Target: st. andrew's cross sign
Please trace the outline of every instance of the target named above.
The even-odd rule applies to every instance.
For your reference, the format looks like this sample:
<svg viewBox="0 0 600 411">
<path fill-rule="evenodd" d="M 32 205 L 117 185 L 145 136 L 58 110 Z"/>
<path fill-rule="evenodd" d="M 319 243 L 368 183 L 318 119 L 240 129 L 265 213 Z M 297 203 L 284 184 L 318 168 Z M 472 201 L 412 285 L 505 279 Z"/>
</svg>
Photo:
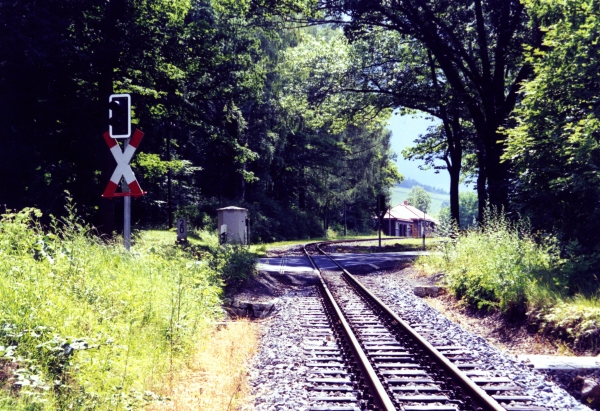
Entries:
<svg viewBox="0 0 600 411">
<path fill-rule="evenodd" d="M 110 198 L 124 196 L 132 196 L 136 198 L 145 194 L 142 190 L 133 172 L 129 163 L 141 141 L 145 134 L 136 128 L 131 139 L 123 152 L 120 146 L 115 139 L 110 137 L 109 132 L 105 132 L 103 136 L 111 152 L 117 163 L 117 166 L 113 173 L 107 186 L 102 196 L 106 198 Z M 129 188 L 129 192 L 123 192 L 117 193 L 116 191 L 122 177 L 124 179 Z"/>
</svg>

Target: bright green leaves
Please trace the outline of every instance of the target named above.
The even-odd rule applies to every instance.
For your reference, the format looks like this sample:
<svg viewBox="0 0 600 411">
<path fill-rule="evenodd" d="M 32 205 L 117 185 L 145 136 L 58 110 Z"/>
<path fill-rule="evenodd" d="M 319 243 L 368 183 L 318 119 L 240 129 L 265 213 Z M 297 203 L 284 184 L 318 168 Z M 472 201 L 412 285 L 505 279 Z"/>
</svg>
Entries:
<svg viewBox="0 0 600 411">
<path fill-rule="evenodd" d="M 423 187 L 419 186 L 414 186 L 409 193 L 407 200 L 409 204 L 413 206 L 422 211 L 426 212 L 429 208 L 431 201 L 431 197 L 429 193 L 425 191 Z"/>
<path fill-rule="evenodd" d="M 145 153 L 141 152 L 137 154 L 135 161 L 136 166 L 141 167 L 144 177 L 149 178 L 157 178 L 166 174 L 169 169 L 176 173 L 181 171 L 185 168 L 189 168 L 189 162 L 180 160 L 163 161 L 157 154 Z"/>
<path fill-rule="evenodd" d="M 289 94 L 283 97 L 282 104 L 288 109 L 302 115 L 312 127 L 327 127 L 333 132 L 341 132 L 348 124 L 380 124 L 390 116 L 391 112 L 376 105 L 369 93 L 353 93 L 348 90 L 355 85 L 352 78 L 355 57 L 353 49 L 341 31 L 328 28 L 321 28 L 300 32 L 298 45 L 287 50 L 282 65 L 282 74 L 287 80 L 286 87 Z"/>
<path fill-rule="evenodd" d="M 531 1 L 527 3 L 533 15 L 546 25 L 543 48 L 529 59 L 535 70 L 535 78 L 524 84 L 525 96 L 516 111 L 517 127 L 508 131 L 508 143 L 505 158 L 513 161 L 519 182 L 515 198 L 523 211 L 528 211 L 536 226 L 548 229 L 558 229 L 564 242 L 576 238 L 588 249 L 592 249 L 600 243 L 598 232 L 598 217 L 600 213 L 597 198 L 600 194 L 600 121 L 598 109 L 600 101 L 600 49 L 597 38 L 600 26 L 597 12 L 600 6 L 600 2 L 593 0 L 570 0 L 560 3 L 545 1 Z"/>
<path fill-rule="evenodd" d="M 458 298 L 479 309 L 497 310 L 514 315 L 522 315 L 535 297 L 537 290 L 546 286 L 554 288 L 551 277 L 559 271 L 560 255 L 555 239 L 551 237 L 543 239 L 535 238 L 526 219 L 516 222 L 510 221 L 503 213 L 487 212 L 481 225 L 463 233 L 453 241 L 441 243 L 440 252 L 427 259 L 427 263 L 431 264 L 438 270 L 442 270 L 448 275 L 447 280 L 450 289 Z"/>
<path fill-rule="evenodd" d="M 341 33 L 337 32 L 330 39 L 320 36 L 320 29 L 313 34 L 301 31 L 298 35 L 298 46 L 290 48 L 285 52 L 281 70 L 283 78 L 287 80 L 285 86 L 287 93 L 283 95 L 281 101 L 283 108 L 294 114 L 303 116 L 310 126 L 317 128 L 322 127 L 326 124 L 339 121 L 338 113 L 341 101 L 339 94 L 339 86 L 348 67 L 349 63 L 347 44 Z"/>
</svg>

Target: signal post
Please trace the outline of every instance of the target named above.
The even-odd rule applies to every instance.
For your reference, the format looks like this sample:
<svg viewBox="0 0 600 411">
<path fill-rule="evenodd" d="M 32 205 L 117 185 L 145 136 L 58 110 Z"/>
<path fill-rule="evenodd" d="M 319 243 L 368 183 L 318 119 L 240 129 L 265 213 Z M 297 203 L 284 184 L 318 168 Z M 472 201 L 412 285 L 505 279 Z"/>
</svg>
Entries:
<svg viewBox="0 0 600 411">
<path fill-rule="evenodd" d="M 103 136 L 111 152 L 117 163 L 116 167 L 102 196 L 106 198 L 124 197 L 124 224 L 123 235 L 125 248 L 129 251 L 131 239 L 131 197 L 136 198 L 145 194 L 142 190 L 130 166 L 130 162 L 144 135 L 141 131 L 136 129 L 132 136 L 131 129 L 131 96 L 127 94 L 114 94 L 109 97 L 109 130 Z M 124 139 L 123 148 L 118 144 L 117 139 Z M 116 192 L 120 184 L 122 192 Z"/>
</svg>

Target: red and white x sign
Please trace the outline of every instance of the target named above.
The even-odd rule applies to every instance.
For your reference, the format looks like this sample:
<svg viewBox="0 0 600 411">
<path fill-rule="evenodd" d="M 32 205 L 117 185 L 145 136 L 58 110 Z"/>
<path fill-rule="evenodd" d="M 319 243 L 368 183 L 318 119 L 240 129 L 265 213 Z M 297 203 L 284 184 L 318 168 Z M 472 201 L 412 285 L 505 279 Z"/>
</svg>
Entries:
<svg viewBox="0 0 600 411">
<path fill-rule="evenodd" d="M 111 138 L 108 132 L 104 132 L 103 136 L 111 152 L 117 163 L 117 166 L 111 177 L 109 182 L 102 196 L 109 198 L 121 196 L 129 196 L 138 197 L 144 195 L 138 182 L 136 179 L 129 163 L 142 139 L 144 133 L 138 130 L 135 130 L 128 145 L 123 152 L 120 146 L 115 139 Z M 122 176 L 130 189 L 130 193 L 117 193 L 116 191 Z"/>
</svg>

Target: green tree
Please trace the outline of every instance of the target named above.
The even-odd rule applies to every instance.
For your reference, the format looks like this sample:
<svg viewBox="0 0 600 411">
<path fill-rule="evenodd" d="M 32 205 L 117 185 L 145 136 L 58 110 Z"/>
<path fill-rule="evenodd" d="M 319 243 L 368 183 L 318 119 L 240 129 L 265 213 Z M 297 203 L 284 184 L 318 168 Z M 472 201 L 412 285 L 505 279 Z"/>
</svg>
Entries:
<svg viewBox="0 0 600 411">
<path fill-rule="evenodd" d="M 251 2 L 170 0 L 58 1 L 39 2 L 27 0 L 0 4 L 0 103 L 8 108 L 0 114 L 3 149 L 0 153 L 0 172 L 12 177 L 0 181 L 0 203 L 15 209 L 34 204 L 48 213 L 60 213 L 62 208 L 55 193 L 67 189 L 72 192 L 81 212 L 105 231 L 112 234 L 117 200 L 101 200 L 100 196 L 115 164 L 101 136 L 107 127 L 106 97 L 113 92 L 130 92 L 133 96 L 133 121 L 146 135 L 134 162 L 136 173 L 148 194 L 132 204 L 134 218 L 149 224 L 164 224 L 175 214 L 190 217 L 199 225 L 209 222 L 217 207 L 233 203 L 248 206 L 259 218 L 262 233 L 273 233 L 276 238 L 320 235 L 318 216 L 327 215 L 337 223 L 345 207 L 351 226 L 367 228 L 374 193 L 383 192 L 401 178 L 390 160 L 389 135 L 381 125 L 390 112 L 371 110 L 367 116 L 349 121 L 347 114 L 358 102 L 339 99 L 323 109 L 302 110 L 307 97 L 289 87 L 300 82 L 305 73 L 284 67 L 284 52 L 305 41 L 301 31 L 279 30 L 277 17 L 269 17 L 257 24 L 248 13 Z"/>
<path fill-rule="evenodd" d="M 407 199 L 409 204 L 413 206 L 422 211 L 426 212 L 429 208 L 431 201 L 431 197 L 429 193 L 425 191 L 423 187 L 419 186 L 414 186 L 409 193 Z"/>
<path fill-rule="evenodd" d="M 529 20 L 522 4 L 517 0 L 469 0 L 426 4 L 409 0 L 380 3 L 364 1 L 324 1 L 309 20 L 309 24 L 327 23 L 341 26 L 353 49 L 359 51 L 350 58 L 335 60 L 339 68 L 346 59 L 352 63 L 348 71 L 332 70 L 330 75 L 309 77 L 316 86 L 312 94 L 318 97 L 334 93 L 356 93 L 369 102 L 368 107 L 399 107 L 422 110 L 441 119 L 444 127 L 442 135 L 446 149 L 431 154 L 446 152 L 446 166 L 451 177 L 451 208 L 456 219 L 458 215 L 458 189 L 464 149 L 469 145 L 475 148 L 467 155 L 476 154 L 478 176 L 477 183 L 480 213 L 488 202 L 499 207 L 508 207 L 509 163 L 500 159 L 505 147 L 505 138 L 498 128 L 506 123 L 517 99 L 521 81 L 531 75 L 531 68 L 524 59 L 522 45 L 535 42 L 536 28 L 529 25 Z M 277 10 L 281 11 L 285 5 L 298 2 L 278 2 Z M 466 120 L 475 133 L 462 129 Z M 273 3 L 266 0 L 257 2 L 267 8 Z"/>
<path fill-rule="evenodd" d="M 238 61 L 244 59 L 243 45 L 226 53 L 228 44 L 233 43 L 226 30 L 217 28 L 210 6 L 202 2 L 151 0 L 99 2 L 93 0 L 38 3 L 32 0 L 16 3 L 1 3 L 0 57 L 4 63 L 0 69 L 2 106 L 11 107 L 0 119 L 2 127 L 11 132 L 2 136 L 6 145 L 1 162 L 6 171 L 18 167 L 23 171 L 13 179 L 3 180 L 4 203 L 16 208 L 35 203 L 50 211 L 56 212 L 58 198 L 53 194 L 69 188 L 86 214 L 93 215 L 100 202 L 100 194 L 115 164 L 100 135 L 107 129 L 106 100 L 111 92 L 132 92 L 134 96 L 134 123 L 139 124 L 146 133 L 142 149 L 157 153 L 164 150 L 168 124 L 175 124 L 173 139 L 178 140 L 184 135 L 213 127 L 213 136 L 223 138 L 227 110 L 222 109 L 229 97 L 236 94 L 231 83 L 241 80 L 225 73 L 248 73 Z"/>
<path fill-rule="evenodd" d="M 149 221 L 165 221 L 167 203 L 175 208 L 186 202 L 200 201 L 200 189 L 208 195 L 233 196 L 227 189 L 240 187 L 244 180 L 254 178 L 244 168 L 257 154 L 248 148 L 247 122 L 240 106 L 259 99 L 262 85 L 260 58 L 261 29 L 241 27 L 240 20 L 217 12 L 209 2 L 149 0 L 98 2 L 93 0 L 38 3 L 31 0 L 16 3 L 0 2 L 0 60 L 0 102 L 9 109 L 0 116 L 0 126 L 9 131 L 1 136 L 6 148 L 0 155 L 0 170 L 15 177 L 2 180 L 2 203 L 13 209 L 36 204 L 46 212 L 61 213 L 56 193 L 66 189 L 72 192 L 82 212 L 111 233 L 110 218 L 114 222 L 114 201 L 100 199 L 100 195 L 115 164 L 101 136 L 107 127 L 106 100 L 111 92 L 129 92 L 133 94 L 133 122 L 147 134 L 139 151 L 158 155 L 157 161 L 182 161 L 190 166 L 160 176 L 154 175 L 146 180 L 143 173 L 137 173 L 149 194 L 134 203 L 134 213 Z M 174 189 L 170 197 L 167 188 Z"/>
<path fill-rule="evenodd" d="M 543 44 L 529 59 L 534 68 L 535 78 L 524 84 L 525 96 L 515 113 L 516 127 L 508 130 L 508 146 L 505 158 L 513 164 L 516 176 L 512 198 L 517 209 L 529 217 L 536 228 L 549 231 L 556 230 L 564 244 L 571 243 L 570 250 L 587 253 L 597 250 L 600 244 L 600 209 L 598 201 L 600 197 L 600 106 L 598 97 L 600 93 L 600 47 L 598 42 L 600 2 L 596 0 L 572 0 L 558 2 L 544 1 L 525 1 L 530 11 L 545 29 Z"/>
<path fill-rule="evenodd" d="M 460 194 L 460 229 L 467 229 L 473 226 L 477 221 L 479 217 L 478 212 L 478 199 L 476 193 L 472 192 L 464 192 Z M 440 210 L 440 219 L 445 221 L 449 219 L 450 213 L 449 208 L 447 207 Z"/>
</svg>

